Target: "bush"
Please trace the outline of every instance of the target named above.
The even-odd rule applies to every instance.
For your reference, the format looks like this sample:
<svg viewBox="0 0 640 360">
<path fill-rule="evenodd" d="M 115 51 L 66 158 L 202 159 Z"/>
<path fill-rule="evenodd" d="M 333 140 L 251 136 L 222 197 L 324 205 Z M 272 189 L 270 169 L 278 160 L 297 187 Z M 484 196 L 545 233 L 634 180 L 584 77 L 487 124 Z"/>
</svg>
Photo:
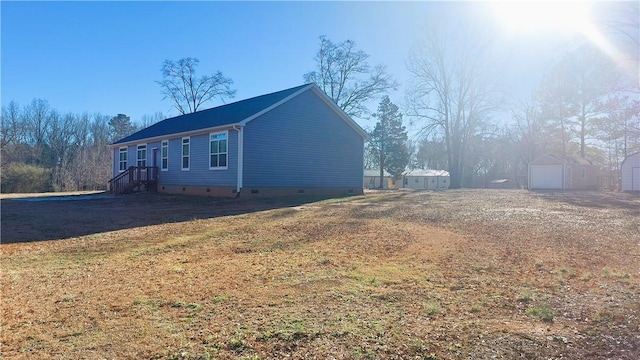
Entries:
<svg viewBox="0 0 640 360">
<path fill-rule="evenodd" d="M 51 191 L 51 173 L 49 169 L 21 163 L 11 163 L 2 166 L 1 177 L 1 184 L 0 191 L 3 193 L 33 193 Z"/>
</svg>

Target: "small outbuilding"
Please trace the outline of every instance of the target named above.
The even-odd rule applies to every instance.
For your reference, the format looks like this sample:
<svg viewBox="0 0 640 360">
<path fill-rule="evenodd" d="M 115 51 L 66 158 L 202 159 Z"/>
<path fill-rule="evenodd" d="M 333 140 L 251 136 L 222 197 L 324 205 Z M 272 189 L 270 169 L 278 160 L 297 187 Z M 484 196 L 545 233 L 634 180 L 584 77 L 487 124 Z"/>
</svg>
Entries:
<svg viewBox="0 0 640 360">
<path fill-rule="evenodd" d="M 414 169 L 404 173 L 403 178 L 403 188 L 440 190 L 449 188 L 450 182 L 450 174 L 444 170 L 420 169 Z"/>
<path fill-rule="evenodd" d="M 380 170 L 376 169 L 364 169 L 364 180 L 363 184 L 364 188 L 371 189 L 380 189 Z M 383 170 L 382 187 L 384 189 L 395 189 L 398 187 L 392 175 L 385 170 Z"/>
<path fill-rule="evenodd" d="M 573 189 L 578 190 L 597 189 L 599 186 L 599 168 L 590 161 L 584 158 L 574 157 L 564 157 L 556 155 L 544 155 L 529 163 L 529 189 L 536 190 L 558 190 Z"/>
<path fill-rule="evenodd" d="M 640 191 L 640 151 L 630 155 L 625 158 L 621 165 L 621 187 L 623 191 Z"/>
</svg>

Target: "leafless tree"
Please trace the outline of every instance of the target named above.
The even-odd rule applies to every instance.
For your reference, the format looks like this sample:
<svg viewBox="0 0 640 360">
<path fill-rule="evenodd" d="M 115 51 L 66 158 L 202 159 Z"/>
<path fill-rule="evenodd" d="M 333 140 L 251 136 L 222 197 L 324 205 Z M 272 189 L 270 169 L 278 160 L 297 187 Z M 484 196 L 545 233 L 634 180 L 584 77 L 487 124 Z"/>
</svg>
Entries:
<svg viewBox="0 0 640 360">
<path fill-rule="evenodd" d="M 167 118 L 162 112 L 155 112 L 153 115 L 145 114 L 141 117 L 137 125 L 141 128 L 146 128 Z"/>
<path fill-rule="evenodd" d="M 381 65 L 371 67 L 368 62 L 370 56 L 362 50 L 357 50 L 354 40 L 348 40 L 335 44 L 325 36 L 320 36 L 320 48 L 314 59 L 317 66 L 316 70 L 306 73 L 303 77 L 305 82 L 317 84 L 346 114 L 357 118 L 368 113 L 366 105 L 368 101 L 376 99 L 391 90 L 397 90 L 397 84 L 386 71 L 386 67 Z"/>
<path fill-rule="evenodd" d="M 596 23 L 609 43 L 608 46 L 611 53 L 609 55 L 614 57 L 614 61 L 622 68 L 631 80 L 632 86 L 628 89 L 636 93 L 640 93 L 640 2 L 636 1 L 609 1 L 595 3 Z"/>
<path fill-rule="evenodd" d="M 408 68 L 413 77 L 413 83 L 408 96 L 409 114 L 422 124 L 422 133 L 426 135 L 438 134 L 444 139 L 447 155 L 447 165 L 451 178 L 451 188 L 458 188 L 462 186 L 463 173 L 467 166 L 466 160 L 468 154 L 470 142 L 480 134 L 485 123 L 495 109 L 494 92 L 483 74 L 484 66 L 480 61 L 482 49 L 464 41 L 452 41 L 446 32 L 431 29 L 422 43 L 417 46 L 408 62 Z"/>
<path fill-rule="evenodd" d="M 2 108 L 1 120 L 0 123 L 1 128 L 0 147 L 1 157 L 3 164 L 7 159 L 7 153 L 10 147 L 15 147 L 24 135 L 25 131 L 25 128 L 19 105 L 16 101 L 11 101 L 7 106 Z"/>
<path fill-rule="evenodd" d="M 27 130 L 27 136 L 25 139 L 26 144 L 32 147 L 32 158 L 26 162 L 38 165 L 43 165 L 46 142 L 52 118 L 53 110 L 45 99 L 34 99 L 24 110 L 24 119 Z"/>
<path fill-rule="evenodd" d="M 175 108 L 182 114 L 192 113 L 197 111 L 202 104 L 217 97 L 224 101 L 225 98 L 234 98 L 236 90 L 231 88 L 233 81 L 225 76 L 219 71 L 212 75 L 204 75 L 200 77 L 196 77 L 196 68 L 199 63 L 199 59 L 188 57 L 176 61 L 166 60 L 163 64 L 161 70 L 164 79 L 156 82 L 161 86 L 162 92 L 166 97 L 172 101 Z"/>
</svg>

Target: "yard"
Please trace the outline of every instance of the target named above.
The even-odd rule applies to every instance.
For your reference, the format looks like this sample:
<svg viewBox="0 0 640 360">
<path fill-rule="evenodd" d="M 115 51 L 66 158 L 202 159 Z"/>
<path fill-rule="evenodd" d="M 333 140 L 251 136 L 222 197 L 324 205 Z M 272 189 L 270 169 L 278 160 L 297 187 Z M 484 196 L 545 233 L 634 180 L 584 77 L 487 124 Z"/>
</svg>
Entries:
<svg viewBox="0 0 640 360">
<path fill-rule="evenodd" d="M 2 200 L 1 293 L 1 358 L 139 359 L 279 359 L 283 358 L 350 359 L 640 359 L 640 198 L 629 194 L 598 192 L 531 192 L 516 190 L 453 190 L 438 192 L 381 191 L 355 197 L 303 202 L 291 199 L 242 201 L 146 194 L 67 201 Z"/>
</svg>

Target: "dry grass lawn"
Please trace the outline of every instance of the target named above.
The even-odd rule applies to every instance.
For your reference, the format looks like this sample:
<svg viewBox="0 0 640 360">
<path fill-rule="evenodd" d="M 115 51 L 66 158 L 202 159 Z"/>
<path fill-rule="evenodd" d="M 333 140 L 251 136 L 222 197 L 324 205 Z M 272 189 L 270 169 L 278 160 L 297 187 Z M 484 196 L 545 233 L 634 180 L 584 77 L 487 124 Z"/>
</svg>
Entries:
<svg viewBox="0 0 640 360">
<path fill-rule="evenodd" d="M 363 196 L 305 202 L 295 199 L 228 201 L 154 194 L 143 194 L 78 201 L 42 201 L 2 200 L 1 293 L 1 358 L 8 359 L 303 359 L 640 359 L 640 198 L 627 194 L 597 192 L 553 193 L 495 190 L 457 190 L 440 192 L 374 192 Z"/>
</svg>

